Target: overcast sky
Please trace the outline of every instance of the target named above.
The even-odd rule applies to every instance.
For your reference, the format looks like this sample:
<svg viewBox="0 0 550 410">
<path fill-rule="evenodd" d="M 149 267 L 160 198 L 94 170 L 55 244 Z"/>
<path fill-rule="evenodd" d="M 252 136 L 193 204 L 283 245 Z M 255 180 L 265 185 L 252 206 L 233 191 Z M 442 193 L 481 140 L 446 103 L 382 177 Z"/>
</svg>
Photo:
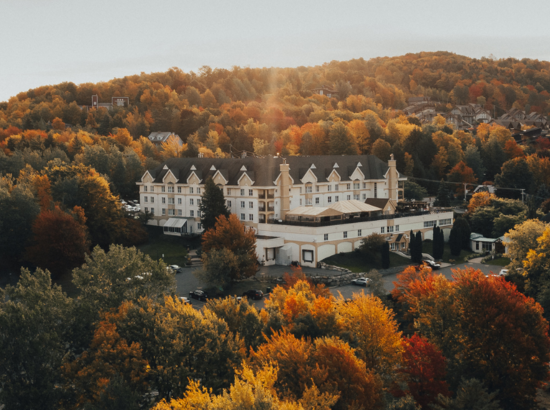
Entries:
<svg viewBox="0 0 550 410">
<path fill-rule="evenodd" d="M 163 71 L 176 66 L 186 71 L 195 70 L 204 65 L 228 68 L 234 65 L 256 67 L 287 67 L 316 65 L 333 60 L 401 55 L 410 52 L 443 50 L 478 58 L 492 54 L 498 58 L 509 57 L 550 60 L 550 24 L 545 20 L 550 10 L 550 0 L 466 0 L 456 1 L 426 0 L 269 0 L 164 0 L 151 1 L 139 0 L 0 0 L 0 102 L 20 92 L 42 85 L 71 81 L 76 83 L 104 81 L 137 73 Z"/>
</svg>

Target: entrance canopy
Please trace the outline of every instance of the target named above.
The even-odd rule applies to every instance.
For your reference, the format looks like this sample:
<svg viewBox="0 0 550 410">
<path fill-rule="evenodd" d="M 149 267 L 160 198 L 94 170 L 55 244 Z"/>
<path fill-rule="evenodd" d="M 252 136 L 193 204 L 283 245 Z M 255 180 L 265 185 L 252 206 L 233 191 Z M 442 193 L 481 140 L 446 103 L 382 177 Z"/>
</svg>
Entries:
<svg viewBox="0 0 550 410">
<path fill-rule="evenodd" d="M 173 234 L 171 235 L 184 233 L 187 231 L 186 226 L 187 220 L 184 218 L 169 218 L 167 222 L 163 225 L 163 230 L 165 234 Z"/>
</svg>

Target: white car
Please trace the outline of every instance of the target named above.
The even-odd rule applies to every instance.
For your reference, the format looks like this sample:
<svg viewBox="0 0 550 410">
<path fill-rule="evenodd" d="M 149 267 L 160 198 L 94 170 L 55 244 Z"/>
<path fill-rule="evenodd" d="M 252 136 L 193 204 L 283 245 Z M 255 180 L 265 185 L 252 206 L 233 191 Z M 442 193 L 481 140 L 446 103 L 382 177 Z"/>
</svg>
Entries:
<svg viewBox="0 0 550 410">
<path fill-rule="evenodd" d="M 181 268 L 177 265 L 170 265 L 167 267 L 177 273 L 179 272 Z"/>
<path fill-rule="evenodd" d="M 498 275 L 499 276 L 507 276 L 509 272 L 509 270 L 507 269 L 501 269 Z"/>
<path fill-rule="evenodd" d="M 351 281 L 352 284 L 354 285 L 367 287 L 372 281 L 370 278 L 359 278 Z"/>
<path fill-rule="evenodd" d="M 192 304 L 190 300 L 186 297 L 180 297 L 180 300 L 182 303 L 191 305 Z"/>
</svg>

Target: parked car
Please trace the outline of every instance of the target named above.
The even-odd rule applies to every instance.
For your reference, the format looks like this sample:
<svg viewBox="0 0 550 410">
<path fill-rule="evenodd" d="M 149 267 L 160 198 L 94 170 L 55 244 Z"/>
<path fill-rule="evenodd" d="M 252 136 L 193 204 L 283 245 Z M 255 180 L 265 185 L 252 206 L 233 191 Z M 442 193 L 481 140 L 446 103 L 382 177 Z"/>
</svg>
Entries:
<svg viewBox="0 0 550 410">
<path fill-rule="evenodd" d="M 423 262 L 434 270 L 440 269 L 441 267 L 441 265 L 431 260 L 425 260 Z"/>
<path fill-rule="evenodd" d="M 195 299 L 206 302 L 206 301 L 208 298 L 208 296 L 204 291 L 200 290 L 197 290 L 189 292 L 189 297 Z"/>
<path fill-rule="evenodd" d="M 177 265 L 170 265 L 167 267 L 176 273 L 180 273 L 182 268 Z"/>
<path fill-rule="evenodd" d="M 249 290 L 243 293 L 243 297 L 247 297 L 247 298 L 255 300 L 259 300 L 263 298 L 263 292 L 260 290 Z"/>
<path fill-rule="evenodd" d="M 185 304 L 192 305 L 191 301 L 186 297 L 180 297 L 180 301 Z"/>
<path fill-rule="evenodd" d="M 498 275 L 499 276 L 507 276 L 509 272 L 509 270 L 507 269 L 501 269 Z"/>
<path fill-rule="evenodd" d="M 370 278 L 359 278 L 351 281 L 351 283 L 354 285 L 368 287 L 372 281 Z"/>
</svg>

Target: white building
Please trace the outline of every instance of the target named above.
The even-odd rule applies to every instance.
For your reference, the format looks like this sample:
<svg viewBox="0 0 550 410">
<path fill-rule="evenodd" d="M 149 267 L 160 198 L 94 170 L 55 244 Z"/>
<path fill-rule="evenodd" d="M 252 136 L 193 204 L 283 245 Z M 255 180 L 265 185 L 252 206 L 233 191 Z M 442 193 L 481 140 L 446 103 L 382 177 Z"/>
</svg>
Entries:
<svg viewBox="0 0 550 410">
<path fill-rule="evenodd" d="M 427 239 L 434 224 L 451 227 L 452 223 L 452 212 L 435 215 L 426 211 L 409 214 L 394 214 L 396 203 L 403 198 L 403 185 L 405 178 L 399 175 L 394 158 L 385 163 L 373 155 L 329 156 L 245 158 L 236 159 L 204 158 L 176 158 L 168 160 L 158 168 L 146 172 L 139 183 L 141 209 L 154 215 L 150 223 L 161 226 L 168 224 L 165 234 L 201 233 L 199 205 L 205 181 L 210 177 L 223 190 L 228 208 L 246 225 L 256 230 L 258 259 L 268 264 L 287 264 L 295 260 L 306 266 L 315 266 L 317 262 L 338 252 L 349 252 L 356 248 L 362 238 L 375 232 L 387 235 L 392 248 L 408 246 L 408 230 L 425 230 Z M 318 215 L 319 220 L 303 217 L 308 208 L 329 209 L 328 214 Z M 385 206 L 366 205 L 368 199 L 387 199 Z M 359 207 L 355 200 L 364 205 Z"/>
</svg>

